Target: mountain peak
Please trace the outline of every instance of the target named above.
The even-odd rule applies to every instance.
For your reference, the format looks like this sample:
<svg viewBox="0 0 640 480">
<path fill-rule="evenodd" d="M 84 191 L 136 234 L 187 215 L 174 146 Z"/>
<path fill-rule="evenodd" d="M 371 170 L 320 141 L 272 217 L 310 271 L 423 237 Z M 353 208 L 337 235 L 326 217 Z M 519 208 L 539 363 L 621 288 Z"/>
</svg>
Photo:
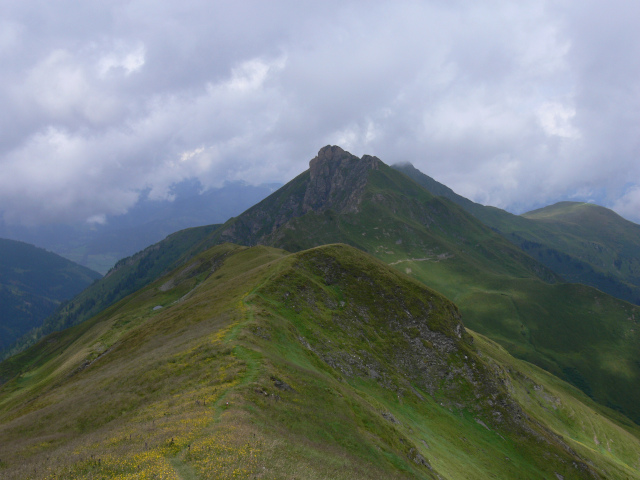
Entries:
<svg viewBox="0 0 640 480">
<path fill-rule="evenodd" d="M 409 161 L 399 161 L 390 166 L 396 170 L 400 170 L 404 168 L 409 169 L 417 170 L 413 164 Z"/>
<path fill-rule="evenodd" d="M 339 206 L 343 207 L 345 211 L 354 212 L 358 211 L 358 207 L 362 192 L 367 183 L 368 171 L 379 169 L 382 163 L 377 157 L 364 155 L 361 159 L 337 146 L 328 145 L 320 149 L 317 156 L 310 161 L 309 166 L 310 181 L 304 198 L 303 207 L 304 212 L 323 210 L 327 208 Z"/>
<path fill-rule="evenodd" d="M 335 145 L 328 145 L 319 149 L 317 156 L 310 160 L 309 165 L 310 171 L 317 174 L 319 169 L 317 168 L 340 162 L 345 159 L 354 156 L 340 147 Z"/>
<path fill-rule="evenodd" d="M 337 172 L 346 169 L 350 170 L 355 168 L 361 171 L 373 169 L 378 169 L 382 163 L 376 156 L 364 155 L 361 159 L 337 146 L 327 145 L 319 150 L 317 156 L 310 160 L 309 165 L 310 176 L 313 183 L 321 178 L 325 180 L 329 180 L 334 178 Z"/>
<path fill-rule="evenodd" d="M 617 224 L 630 224 L 632 223 L 624 219 L 612 210 L 593 203 L 566 201 L 561 202 L 522 214 L 522 216 L 529 219 L 545 221 L 556 221 L 568 223 L 600 225 L 604 225 L 613 222 Z"/>
</svg>

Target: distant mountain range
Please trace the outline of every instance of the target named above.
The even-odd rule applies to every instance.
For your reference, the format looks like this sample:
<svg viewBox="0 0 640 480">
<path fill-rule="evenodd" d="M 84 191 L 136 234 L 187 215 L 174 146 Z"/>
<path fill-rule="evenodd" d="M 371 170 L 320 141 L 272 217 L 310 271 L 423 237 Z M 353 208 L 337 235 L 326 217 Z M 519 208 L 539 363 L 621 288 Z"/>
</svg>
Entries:
<svg viewBox="0 0 640 480">
<path fill-rule="evenodd" d="M 311 160 L 309 169 L 243 213 L 221 224 L 185 229 L 117 263 L 111 271 L 57 311 L 13 352 L 32 346 L 0 363 L 0 435 L 12 445 L 1 465 L 8 478 L 21 478 L 24 472 L 81 477 L 177 475 L 183 478 L 268 477 L 346 478 L 640 478 L 640 307 L 590 286 L 566 281 L 572 269 L 561 270 L 566 256 L 598 274 L 633 288 L 635 226 L 600 207 L 564 203 L 520 217 L 470 202 L 408 166 L 392 168 L 373 156 L 356 157 L 336 146 L 326 146 Z"/>
<path fill-rule="evenodd" d="M 25 243 L 6 239 L 0 239 L 0 350 L 5 349 L 18 338 L 33 328 L 37 327 L 58 308 L 63 301 L 70 299 L 79 293 L 93 282 L 102 276 L 98 273 L 74 263 L 55 254 Z"/>
<path fill-rule="evenodd" d="M 70 225 L 61 224 L 32 227 L 9 225 L 0 221 L 0 236 L 30 243 L 54 252 L 77 263 L 104 274 L 119 260 L 135 253 L 177 231 L 190 227 L 222 223 L 258 202 L 277 189 L 280 184 L 266 184 L 254 186 L 239 182 L 228 182 L 220 188 L 205 189 L 197 180 L 191 180 L 175 185 L 171 192 L 172 200 L 152 200 L 146 195 L 125 214 L 105 217 L 103 223 L 95 222 L 91 223 L 83 222 Z"/>
</svg>

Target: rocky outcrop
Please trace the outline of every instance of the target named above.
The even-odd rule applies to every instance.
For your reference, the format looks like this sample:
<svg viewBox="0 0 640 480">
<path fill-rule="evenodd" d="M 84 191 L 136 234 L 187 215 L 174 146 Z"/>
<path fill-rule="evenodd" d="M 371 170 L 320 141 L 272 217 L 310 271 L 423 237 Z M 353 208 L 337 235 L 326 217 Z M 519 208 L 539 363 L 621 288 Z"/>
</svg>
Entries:
<svg viewBox="0 0 640 480">
<path fill-rule="evenodd" d="M 401 401 L 433 402 L 447 414 L 472 416 L 476 423 L 500 436 L 505 435 L 520 439 L 527 444 L 534 444 L 548 455 L 554 454 L 561 462 L 572 461 L 576 478 L 599 478 L 596 472 L 559 436 L 529 416 L 511 393 L 510 372 L 482 355 L 473 345 L 473 338 L 465 331 L 458 308 L 447 299 L 378 263 L 367 258 L 364 253 L 344 245 L 328 245 L 298 253 L 289 268 L 261 288 L 258 297 L 272 300 L 267 305 L 278 305 L 277 315 L 293 321 L 291 331 L 303 347 L 318 361 L 327 365 L 340 381 L 374 383 Z M 401 423 L 392 413 L 384 410 L 380 414 L 393 426 Z M 428 467 L 426 462 L 410 451 L 412 461 Z"/>
<path fill-rule="evenodd" d="M 378 158 L 367 155 L 359 158 L 337 146 L 324 146 L 309 163 L 309 170 L 287 184 L 272 195 L 227 224 L 218 235 L 220 241 L 225 241 L 247 245 L 266 244 L 277 244 L 273 237 L 274 233 L 290 224 L 291 220 L 311 212 L 320 213 L 330 209 L 340 213 L 355 213 L 359 211 L 364 191 L 369 180 L 370 171 L 379 169 L 383 164 Z"/>
<path fill-rule="evenodd" d="M 377 157 L 365 155 L 361 158 L 355 156 L 337 146 L 326 146 L 321 149 L 316 157 L 310 161 L 309 168 L 310 177 L 303 203 L 303 212 L 315 211 L 317 212 L 332 208 L 339 211 L 354 213 L 358 211 L 364 189 L 368 181 L 369 171 L 378 169 L 382 163 Z"/>
</svg>

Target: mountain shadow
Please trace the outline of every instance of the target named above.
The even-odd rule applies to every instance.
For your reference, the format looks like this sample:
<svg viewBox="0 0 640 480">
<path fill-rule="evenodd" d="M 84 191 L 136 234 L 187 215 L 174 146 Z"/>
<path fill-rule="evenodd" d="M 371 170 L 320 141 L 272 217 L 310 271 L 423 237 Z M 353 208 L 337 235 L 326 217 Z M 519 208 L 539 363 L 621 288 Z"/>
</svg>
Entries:
<svg viewBox="0 0 640 480">
<path fill-rule="evenodd" d="M 0 239 L 0 351 L 8 346 L 31 329 L 41 326 L 44 320 L 56 310 L 65 300 L 69 300 L 93 282 L 102 276 L 98 273 L 74 263 L 53 253 L 22 242 L 4 239 Z"/>
</svg>

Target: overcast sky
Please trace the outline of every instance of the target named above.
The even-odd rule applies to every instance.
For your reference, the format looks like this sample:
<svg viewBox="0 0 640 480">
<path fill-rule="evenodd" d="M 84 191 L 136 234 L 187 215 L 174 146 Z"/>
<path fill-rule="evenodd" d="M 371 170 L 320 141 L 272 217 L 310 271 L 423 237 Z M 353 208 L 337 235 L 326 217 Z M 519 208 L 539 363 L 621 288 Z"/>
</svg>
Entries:
<svg viewBox="0 0 640 480">
<path fill-rule="evenodd" d="M 0 209 L 5 221 L 37 224 L 45 222 L 94 221 L 128 210 L 145 190 L 155 198 L 166 198 L 173 183 L 196 177 L 206 186 L 220 186 L 224 180 L 244 180 L 250 183 L 287 182 L 308 167 L 308 162 L 325 144 L 337 144 L 359 156 L 371 153 L 389 164 L 406 161 L 470 199 L 518 213 L 563 199 L 594 201 L 640 223 L 640 5 L 639 1 L 517 1 L 294 1 L 92 0 L 0 0 Z"/>
</svg>

